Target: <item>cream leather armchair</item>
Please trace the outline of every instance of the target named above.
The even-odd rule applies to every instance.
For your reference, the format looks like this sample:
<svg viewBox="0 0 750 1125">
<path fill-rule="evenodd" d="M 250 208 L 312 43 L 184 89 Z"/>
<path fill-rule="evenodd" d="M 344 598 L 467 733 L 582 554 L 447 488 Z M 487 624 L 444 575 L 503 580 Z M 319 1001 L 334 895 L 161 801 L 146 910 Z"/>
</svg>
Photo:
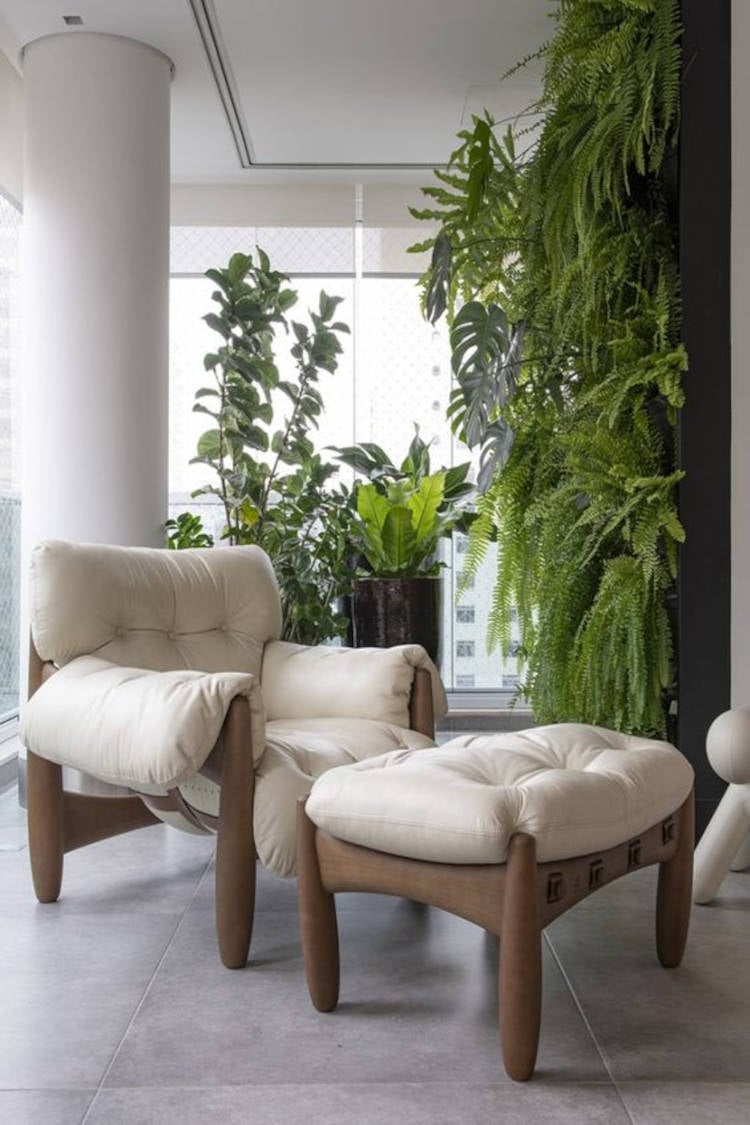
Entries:
<svg viewBox="0 0 750 1125">
<path fill-rule="evenodd" d="M 28 751 L 27 776 L 30 857 L 35 890 L 40 902 L 54 902 L 60 894 L 64 853 L 107 837 L 162 821 L 188 831 L 216 833 L 216 915 L 220 956 L 228 968 L 245 965 L 252 933 L 256 858 L 281 877 L 295 874 L 297 801 L 327 769 L 398 749 L 432 746 L 435 720 L 447 707 L 438 673 L 422 648 L 413 644 L 387 650 L 299 646 L 277 640 L 282 618 L 276 581 L 268 557 L 256 546 L 177 551 L 51 542 L 40 543 L 32 557 L 30 695 L 22 717 L 22 739 Z M 72 767 L 113 788 L 109 797 L 65 791 L 62 767 Z"/>
</svg>

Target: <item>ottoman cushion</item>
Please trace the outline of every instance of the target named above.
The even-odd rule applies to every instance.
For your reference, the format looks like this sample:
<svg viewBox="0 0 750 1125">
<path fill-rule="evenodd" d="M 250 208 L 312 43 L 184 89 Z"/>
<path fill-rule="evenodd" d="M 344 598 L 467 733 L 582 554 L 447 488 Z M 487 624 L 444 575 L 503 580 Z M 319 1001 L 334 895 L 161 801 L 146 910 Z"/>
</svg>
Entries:
<svg viewBox="0 0 750 1125">
<path fill-rule="evenodd" d="M 496 864 L 505 862 L 508 843 L 514 833 L 525 832 L 535 837 L 539 863 L 606 850 L 635 836 L 677 809 L 690 794 L 694 774 L 687 760 L 669 743 L 635 737 L 588 725 L 560 724 L 511 733 L 462 736 L 434 749 L 400 750 L 331 770 L 315 782 L 305 810 L 316 825 L 337 838 L 372 849 L 421 860 L 462 864 Z"/>
</svg>

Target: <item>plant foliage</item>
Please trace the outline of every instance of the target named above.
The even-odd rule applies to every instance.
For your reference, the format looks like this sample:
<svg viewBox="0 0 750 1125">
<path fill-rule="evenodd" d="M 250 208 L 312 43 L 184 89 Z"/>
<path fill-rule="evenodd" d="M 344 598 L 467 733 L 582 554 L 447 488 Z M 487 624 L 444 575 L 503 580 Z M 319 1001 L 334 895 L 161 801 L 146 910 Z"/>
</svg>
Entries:
<svg viewBox="0 0 750 1125">
<path fill-rule="evenodd" d="M 679 123 L 680 31 L 678 0 L 559 0 L 552 37 L 539 53 L 544 69 L 542 98 L 530 109 L 536 125 L 498 130 L 486 114 L 461 134 L 447 169 L 436 172 L 438 183 L 424 190 L 430 204 L 415 215 L 440 224 L 425 282 L 425 310 L 433 320 L 449 310 L 457 387 L 451 408 L 453 427 L 482 451 L 481 493 L 467 556 L 467 573 L 476 572 L 494 533 L 498 540 L 498 568 L 487 642 L 509 653 L 511 610 L 518 608 L 526 692 L 539 721 L 582 720 L 644 733 L 663 734 L 675 677 L 669 611 L 683 530 L 677 514 L 674 426 L 683 400 L 681 381 L 688 362 L 680 338 L 679 275 L 670 183 Z"/>
<path fill-rule="evenodd" d="M 194 410 L 210 418 L 210 427 L 201 435 L 193 462 L 207 466 L 215 479 L 192 494 L 218 496 L 227 519 L 223 537 L 233 544 L 257 544 L 269 553 L 278 580 L 282 605 L 284 639 L 311 644 L 341 633 L 345 623 L 335 612 L 332 602 L 350 585 L 348 530 L 351 500 L 346 486 L 332 484 L 337 468 L 316 453 L 310 436 L 324 405 L 318 384 L 320 371 L 335 372 L 341 348 L 338 336 L 349 328 L 334 318 L 341 299 L 321 292 L 318 310 L 310 312 L 310 324 L 286 319 L 297 298 L 286 275 L 272 269 L 267 255 L 259 248 L 257 265 L 251 255 L 233 254 L 226 269 L 211 269 L 206 274 L 218 286 L 212 295 L 218 309 L 203 318 L 219 337 L 217 348 L 205 356 L 204 366 L 212 381 L 197 391 Z M 290 330 L 296 378 L 282 379 L 277 362 L 277 336 Z"/>
<path fill-rule="evenodd" d="M 362 574 L 381 578 L 435 576 L 440 568 L 437 553 L 440 539 L 451 534 L 454 529 L 468 530 L 472 519 L 462 502 L 474 493 L 474 486 L 466 480 L 471 466 L 469 462 L 432 471 L 429 446 L 420 436 L 419 427 L 415 423 L 415 433 L 405 457 L 398 468 L 381 447 L 374 443 L 364 443 L 335 450 L 339 460 L 368 480 L 356 482 L 353 497 L 355 514 L 351 528 L 352 540 L 363 561 Z"/>
<path fill-rule="evenodd" d="M 214 543 L 213 537 L 205 531 L 200 515 L 188 512 L 182 512 L 177 517 L 168 519 L 165 524 L 167 548 L 175 550 L 180 549 L 203 548 L 213 547 Z"/>
</svg>

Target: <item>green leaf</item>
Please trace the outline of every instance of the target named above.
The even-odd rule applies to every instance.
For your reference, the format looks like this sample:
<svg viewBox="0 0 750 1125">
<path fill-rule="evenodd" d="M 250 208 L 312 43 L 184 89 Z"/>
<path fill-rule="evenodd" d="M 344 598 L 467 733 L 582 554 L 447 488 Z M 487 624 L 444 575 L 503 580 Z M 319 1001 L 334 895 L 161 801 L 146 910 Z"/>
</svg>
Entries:
<svg viewBox="0 0 750 1125">
<path fill-rule="evenodd" d="M 417 490 L 408 500 L 408 506 L 411 516 L 416 545 L 421 545 L 424 540 L 435 537 L 438 511 L 443 500 L 446 474 L 443 470 L 422 479 Z"/>
<path fill-rule="evenodd" d="M 338 448 L 336 452 L 338 458 L 342 463 L 371 478 L 377 474 L 397 475 L 398 471 L 384 450 L 377 443 L 364 442 L 354 446 Z"/>
<path fill-rule="evenodd" d="M 227 275 L 231 283 L 235 285 L 245 277 L 251 264 L 252 260 L 249 256 L 242 253 L 234 253 L 230 259 L 227 270 Z"/>
<path fill-rule="evenodd" d="M 383 523 L 382 536 L 384 554 L 389 568 L 396 572 L 401 572 L 409 569 L 412 563 L 416 545 L 416 538 L 412 521 L 412 515 L 408 508 L 402 507 L 396 507 L 389 510 Z"/>
<path fill-rule="evenodd" d="M 195 413 L 202 413 L 210 416 L 216 420 L 214 421 L 221 422 L 221 414 L 215 411 L 211 411 L 210 409 L 199 402 L 195 402 L 191 410 Z"/>
<path fill-rule="evenodd" d="M 297 303 L 298 295 L 294 290 L 281 290 L 278 296 L 278 304 L 281 311 L 285 312 Z"/>
<path fill-rule="evenodd" d="M 428 277 L 428 282 L 425 303 L 425 310 L 428 319 L 433 325 L 439 320 L 446 308 L 452 279 L 453 257 L 453 249 L 450 236 L 442 229 L 435 239 Z"/>
<path fill-rule="evenodd" d="M 374 484 L 360 484 L 357 489 L 357 512 L 370 532 L 382 537 L 383 528 L 389 509 L 389 501 L 379 493 Z"/>
<path fill-rule="evenodd" d="M 204 315 L 203 319 L 207 325 L 227 340 L 231 335 L 231 329 L 225 318 L 213 313 Z"/>
<path fill-rule="evenodd" d="M 446 471 L 444 493 L 446 499 L 455 499 L 461 496 L 466 495 L 473 490 L 473 486 L 469 483 L 465 483 L 471 466 L 471 462 L 466 462 L 450 468 Z"/>
<path fill-rule="evenodd" d="M 320 317 L 322 321 L 330 321 L 335 314 L 336 309 L 343 300 L 343 298 L 330 296 L 321 290 L 319 298 L 319 303 Z"/>
<path fill-rule="evenodd" d="M 451 331 L 452 367 L 462 391 L 465 407 L 461 420 L 464 438 L 470 448 L 474 448 L 484 440 L 485 431 L 497 412 L 515 392 L 518 358 L 522 327 L 509 336 L 506 314 L 498 305 L 491 303 L 486 307 L 475 300 L 464 305 L 456 317 Z"/>
<path fill-rule="evenodd" d="M 490 487 L 496 472 L 505 468 L 513 448 L 515 433 L 504 419 L 498 418 L 487 427 L 484 433 L 480 456 L 480 462 L 476 485 L 481 493 L 486 493 Z"/>
<path fill-rule="evenodd" d="M 205 271 L 204 276 L 214 281 L 225 293 L 230 293 L 232 285 L 224 270 L 210 269 Z"/>
<path fill-rule="evenodd" d="M 468 221 L 472 223 L 476 220 L 485 196 L 487 185 L 493 166 L 492 156 L 490 150 L 490 142 L 491 132 L 489 123 L 483 119 L 477 119 L 468 157 L 469 171 L 467 186 L 466 208 Z"/>
<path fill-rule="evenodd" d="M 204 432 L 200 437 L 197 444 L 197 453 L 200 458 L 214 460 L 220 458 L 222 452 L 221 433 L 217 428 Z"/>
<path fill-rule="evenodd" d="M 415 435 L 410 444 L 407 456 L 401 467 L 401 471 L 412 478 L 416 484 L 424 477 L 430 473 L 429 445 L 423 441 L 420 435 L 419 425 L 414 423 Z"/>
<path fill-rule="evenodd" d="M 257 507 L 248 499 L 244 499 L 235 510 L 237 516 L 242 523 L 247 527 L 252 527 L 256 525 L 261 517 Z"/>
<path fill-rule="evenodd" d="M 264 452 L 268 450 L 269 446 L 269 438 L 267 433 L 256 426 L 249 426 L 242 429 L 242 436 L 245 444 L 251 448 Z"/>
</svg>

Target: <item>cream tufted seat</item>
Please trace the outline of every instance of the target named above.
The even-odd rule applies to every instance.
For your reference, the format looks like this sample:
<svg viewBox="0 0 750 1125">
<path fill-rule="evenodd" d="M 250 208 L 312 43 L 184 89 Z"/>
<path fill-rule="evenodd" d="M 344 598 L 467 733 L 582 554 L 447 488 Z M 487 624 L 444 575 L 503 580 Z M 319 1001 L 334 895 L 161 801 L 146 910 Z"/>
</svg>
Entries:
<svg viewBox="0 0 750 1125">
<path fill-rule="evenodd" d="M 510 1077 L 528 1080 L 535 1065 L 541 1014 L 541 932 L 544 926 L 583 898 L 617 878 L 649 864 L 659 863 L 656 929 L 658 956 L 665 967 L 676 967 L 682 958 L 689 922 L 693 845 L 693 772 L 688 762 L 672 745 L 586 725 L 562 724 L 513 733 L 462 737 L 416 754 L 406 749 L 331 770 L 318 779 L 298 810 L 299 894 L 303 953 L 311 999 L 318 1010 L 329 1011 L 337 1005 L 339 989 L 339 949 L 334 894 L 343 890 L 398 895 L 436 906 L 472 921 L 499 937 L 499 1012 L 504 1061 Z"/>
<path fill-rule="evenodd" d="M 315 785 L 307 804 L 307 813 L 316 824 L 338 838 L 376 850 L 434 862 L 492 864 L 504 863 L 510 838 L 521 831 L 534 837 L 539 862 L 604 850 L 640 832 L 681 805 L 693 786 L 693 772 L 688 762 L 672 745 L 582 724 L 559 724 L 520 732 L 459 737 L 441 747 L 415 755 L 410 749 L 370 759 L 326 774 Z"/>
<path fill-rule="evenodd" d="M 447 708 L 437 671 L 420 646 L 354 650 L 294 645 L 280 641 L 281 610 L 275 577 L 267 556 L 255 546 L 177 551 L 47 542 L 33 552 L 31 580 L 32 652 L 29 701 L 22 716 L 22 738 L 28 749 L 30 850 L 36 891 L 43 902 L 59 896 L 63 851 L 160 819 L 190 831 L 218 831 L 217 912 L 221 954 L 226 964 L 245 964 L 252 917 L 254 853 L 279 876 L 294 875 L 296 856 L 296 802 L 327 769 L 388 751 L 432 747 L 433 719 Z M 101 783 L 139 795 L 101 799 L 62 792 L 62 766 L 73 767 Z"/>
</svg>

